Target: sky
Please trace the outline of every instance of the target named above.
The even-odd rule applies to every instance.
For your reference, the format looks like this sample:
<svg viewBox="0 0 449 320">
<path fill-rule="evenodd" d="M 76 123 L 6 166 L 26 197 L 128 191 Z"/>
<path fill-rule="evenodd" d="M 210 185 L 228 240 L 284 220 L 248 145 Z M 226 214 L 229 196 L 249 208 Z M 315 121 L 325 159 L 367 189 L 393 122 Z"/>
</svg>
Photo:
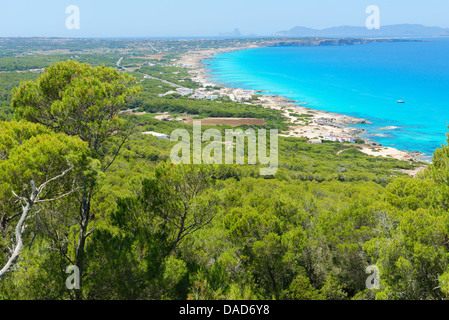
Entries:
<svg viewBox="0 0 449 320">
<path fill-rule="evenodd" d="M 449 28 L 449 0 L 443 0 L 307 0 L 130 0 L 126 1 L 108 0 L 0 0 L 0 37 L 176 37 L 213 37 L 225 32 L 229 32 L 237 28 L 244 34 L 271 35 L 277 32 L 299 26 L 321 29 L 329 27 L 346 25 L 353 26 L 364 26 L 368 15 L 365 11 L 369 5 L 379 6 L 381 26 L 386 25 L 408 23 Z M 67 7 L 73 5 L 79 7 L 79 29 L 74 23 L 72 12 L 66 13 Z M 66 22 L 69 17 L 69 29 Z"/>
</svg>

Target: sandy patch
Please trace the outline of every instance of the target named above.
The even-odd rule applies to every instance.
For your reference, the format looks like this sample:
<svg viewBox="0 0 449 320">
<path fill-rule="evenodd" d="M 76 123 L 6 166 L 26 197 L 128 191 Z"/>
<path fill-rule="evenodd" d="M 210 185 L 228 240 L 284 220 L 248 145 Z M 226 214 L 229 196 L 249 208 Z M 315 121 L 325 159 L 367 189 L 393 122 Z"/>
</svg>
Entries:
<svg viewBox="0 0 449 320">
<path fill-rule="evenodd" d="M 378 147 L 364 146 L 359 150 L 364 153 L 372 156 L 376 156 L 389 157 L 405 161 L 410 161 L 413 159 L 408 152 L 389 147 Z"/>
</svg>

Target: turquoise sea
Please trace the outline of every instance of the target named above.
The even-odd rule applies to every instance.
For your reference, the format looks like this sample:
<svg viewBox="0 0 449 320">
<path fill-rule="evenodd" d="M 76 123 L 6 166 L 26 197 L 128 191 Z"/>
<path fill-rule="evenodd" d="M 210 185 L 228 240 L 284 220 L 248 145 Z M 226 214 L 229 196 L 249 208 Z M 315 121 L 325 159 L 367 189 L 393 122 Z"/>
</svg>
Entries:
<svg viewBox="0 0 449 320">
<path fill-rule="evenodd" d="M 449 120 L 449 39 L 440 38 L 424 42 L 377 43 L 349 46 L 269 47 L 230 52 L 217 55 L 212 59 L 206 60 L 213 81 L 237 88 L 264 90 L 272 94 L 282 95 L 302 103 L 308 103 L 307 107 L 360 117 L 370 120 L 373 124 L 357 125 L 367 130 L 365 138 L 402 150 L 419 151 L 429 155 L 446 142 Z M 386 126 L 398 127 L 390 130 L 377 130 Z M 406 103 L 397 103 L 401 99 Z"/>
</svg>

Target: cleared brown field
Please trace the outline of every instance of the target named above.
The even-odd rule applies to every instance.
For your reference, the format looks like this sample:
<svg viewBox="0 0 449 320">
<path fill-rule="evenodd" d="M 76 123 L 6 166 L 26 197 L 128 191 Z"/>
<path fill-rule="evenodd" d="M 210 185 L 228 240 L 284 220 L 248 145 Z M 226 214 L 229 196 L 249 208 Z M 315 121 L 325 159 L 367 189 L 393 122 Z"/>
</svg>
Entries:
<svg viewBox="0 0 449 320">
<path fill-rule="evenodd" d="M 141 56 L 135 57 L 139 59 L 150 60 L 160 60 L 162 59 L 167 55 L 163 54 L 153 54 L 155 55 Z"/>
<path fill-rule="evenodd" d="M 227 125 L 235 127 L 237 126 L 244 125 L 264 125 L 268 123 L 263 119 L 251 118 L 207 118 L 195 120 L 195 119 L 190 118 L 186 120 L 187 125 L 188 124 L 193 124 L 193 121 L 201 121 L 202 126 L 203 125 L 208 125 L 212 126 L 217 125 Z"/>
</svg>

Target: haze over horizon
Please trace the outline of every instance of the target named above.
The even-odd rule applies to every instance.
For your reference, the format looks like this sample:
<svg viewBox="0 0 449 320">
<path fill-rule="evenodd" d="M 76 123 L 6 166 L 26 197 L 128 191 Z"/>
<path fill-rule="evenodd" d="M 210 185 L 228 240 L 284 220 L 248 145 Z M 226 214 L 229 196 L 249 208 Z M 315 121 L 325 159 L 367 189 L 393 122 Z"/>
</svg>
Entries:
<svg viewBox="0 0 449 320">
<path fill-rule="evenodd" d="M 100 0 L 93 2 L 85 0 L 43 0 L 38 2 L 31 0 L 19 0 L 4 2 L 0 17 L 0 37 L 85 37 L 89 38 L 104 37 L 214 37 L 222 33 L 231 32 L 237 28 L 245 35 L 254 34 L 265 36 L 272 35 L 282 30 L 288 30 L 296 26 L 301 26 L 317 29 L 342 26 L 364 26 L 368 16 L 365 11 L 368 5 L 375 5 L 379 7 L 381 15 L 381 26 L 400 24 L 419 24 L 449 28 L 449 0 L 430 0 L 426 2 L 413 0 L 397 0 L 394 4 L 387 0 L 342 0 L 337 3 L 332 0 L 320 0 L 315 2 L 292 0 L 248 0 L 244 2 L 233 0 L 212 2 L 204 0 L 193 0 L 188 2 L 180 0 L 173 0 L 169 4 L 155 1 L 133 0 L 126 2 Z M 65 8 L 73 4 L 80 8 L 80 28 L 72 30 L 66 28 L 67 13 Z"/>
</svg>

